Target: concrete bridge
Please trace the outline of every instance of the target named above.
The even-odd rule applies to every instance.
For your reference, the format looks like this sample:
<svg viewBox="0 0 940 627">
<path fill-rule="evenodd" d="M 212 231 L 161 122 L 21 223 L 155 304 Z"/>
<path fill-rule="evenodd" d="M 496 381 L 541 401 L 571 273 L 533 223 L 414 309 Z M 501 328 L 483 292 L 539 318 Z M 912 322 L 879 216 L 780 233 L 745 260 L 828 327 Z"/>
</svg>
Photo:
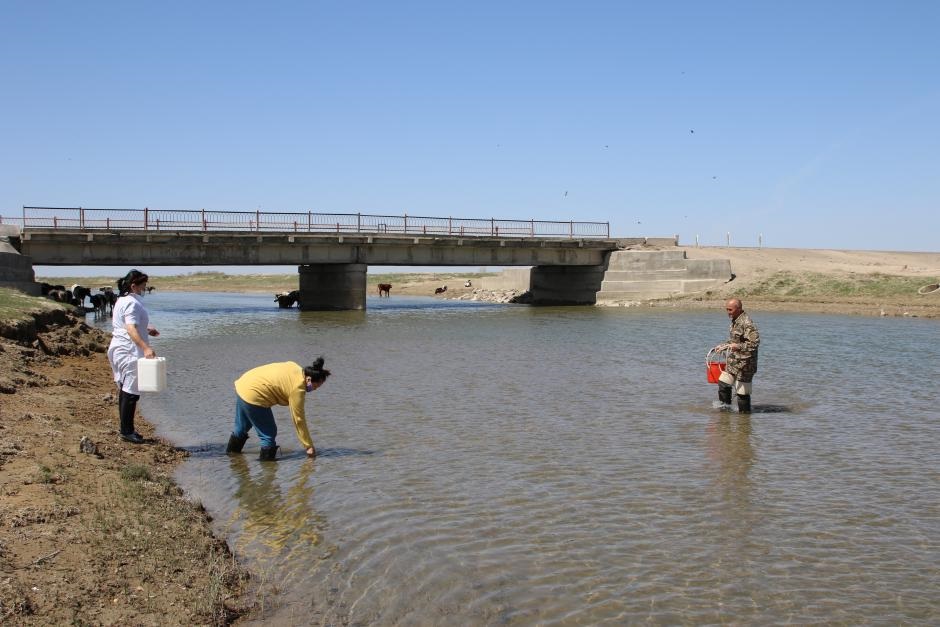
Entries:
<svg viewBox="0 0 940 627">
<path fill-rule="evenodd" d="M 368 266 L 530 266 L 528 282 L 534 304 L 596 304 L 612 255 L 627 247 L 652 244 L 676 246 L 675 238 L 610 238 L 608 223 L 477 220 L 353 214 L 267 214 L 256 212 L 158 212 L 150 210 L 106 210 L 25 208 L 21 226 L 0 226 L 19 258 L 0 261 L 23 279 L 23 267 L 34 265 L 58 265 L 150 267 L 156 266 L 297 265 L 301 310 L 365 309 L 366 305 L 366 275 Z M 728 278 L 729 272 L 708 270 L 701 278 L 710 284 Z M 678 272 L 686 265 L 673 261 L 669 278 L 677 285 Z M 650 258 L 652 272 L 663 264 Z M 647 271 L 644 280 L 656 280 Z"/>
</svg>

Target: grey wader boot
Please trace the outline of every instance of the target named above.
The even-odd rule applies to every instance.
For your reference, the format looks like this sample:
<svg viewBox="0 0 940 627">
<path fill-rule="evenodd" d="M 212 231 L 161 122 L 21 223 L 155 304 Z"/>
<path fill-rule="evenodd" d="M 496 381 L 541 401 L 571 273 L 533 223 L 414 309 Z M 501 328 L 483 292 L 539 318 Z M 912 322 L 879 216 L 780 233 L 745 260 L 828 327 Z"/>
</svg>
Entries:
<svg viewBox="0 0 940 627">
<path fill-rule="evenodd" d="M 718 384 L 718 396 L 719 400 L 722 404 L 729 405 L 731 404 L 732 396 L 732 386 L 720 381 Z"/>
<path fill-rule="evenodd" d="M 274 461 L 276 458 L 276 453 L 279 446 L 273 446 L 271 447 L 261 447 L 259 456 L 259 460 L 264 461 Z"/>
<path fill-rule="evenodd" d="M 226 453 L 241 453 L 244 446 L 248 438 L 247 434 L 243 436 L 237 436 L 231 433 L 226 449 Z"/>
<path fill-rule="evenodd" d="M 737 395 L 738 409 L 738 413 L 751 413 L 751 395 Z"/>
</svg>

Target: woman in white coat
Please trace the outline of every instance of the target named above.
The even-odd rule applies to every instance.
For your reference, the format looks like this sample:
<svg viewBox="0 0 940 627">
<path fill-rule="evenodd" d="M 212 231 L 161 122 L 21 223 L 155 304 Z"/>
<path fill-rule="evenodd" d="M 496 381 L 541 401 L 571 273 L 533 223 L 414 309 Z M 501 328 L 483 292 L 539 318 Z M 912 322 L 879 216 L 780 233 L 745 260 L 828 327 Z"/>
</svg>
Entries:
<svg viewBox="0 0 940 627">
<path fill-rule="evenodd" d="M 155 337 L 160 334 L 149 322 L 149 315 L 141 300 L 147 289 L 148 275 L 136 270 L 131 270 L 123 278 L 118 280 L 119 297 L 113 308 L 112 330 L 112 338 L 108 351 L 108 357 L 119 391 L 118 403 L 120 420 L 120 437 L 124 440 L 136 444 L 143 443 L 143 437 L 134 430 L 134 417 L 139 397 L 137 375 L 137 360 L 142 357 L 153 358 L 157 355 L 149 343 L 149 337 Z"/>
</svg>

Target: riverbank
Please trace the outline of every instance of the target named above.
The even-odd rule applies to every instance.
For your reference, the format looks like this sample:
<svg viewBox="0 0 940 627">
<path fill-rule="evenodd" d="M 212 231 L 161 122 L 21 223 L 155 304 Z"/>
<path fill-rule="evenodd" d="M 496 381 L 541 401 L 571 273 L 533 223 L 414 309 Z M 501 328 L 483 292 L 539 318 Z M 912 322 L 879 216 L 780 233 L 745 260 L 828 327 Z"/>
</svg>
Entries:
<svg viewBox="0 0 940 627">
<path fill-rule="evenodd" d="M 940 318 L 940 290 L 930 291 L 929 286 L 940 283 L 940 253 L 922 252 L 858 251 L 816 249 L 748 248 L 688 248 L 682 248 L 690 259 L 729 259 L 735 276 L 733 280 L 715 289 L 702 293 L 650 302 L 650 306 L 657 307 L 722 309 L 727 298 L 734 297 L 742 298 L 748 311 L 772 311 L 853 315 Z"/>
<path fill-rule="evenodd" d="M 153 427 L 138 415 L 136 425 L 148 444 L 132 445 L 118 439 L 115 390 L 105 353 L 109 338 L 53 303 L 0 288 L 0 559 L 0 623 L 23 625 L 74 624 L 158 624 L 163 625 L 228 624 L 250 609 L 248 573 L 236 563 L 225 542 L 213 536 L 210 518 L 200 504 L 189 501 L 172 479 L 173 470 L 188 454 L 153 436 Z"/>
<path fill-rule="evenodd" d="M 825 249 L 743 248 L 720 247 L 680 247 L 690 259 L 729 259 L 734 277 L 732 281 L 709 291 L 654 301 L 625 303 L 621 305 L 693 309 L 722 309 L 727 298 L 734 296 L 743 299 L 748 310 L 878 316 L 894 316 L 940 318 L 940 290 L 924 294 L 918 293 L 923 287 L 940 282 L 940 253 L 924 252 L 850 251 Z M 409 273 L 385 274 L 375 271 L 368 274 L 368 294 L 377 294 L 377 283 L 391 283 L 391 295 L 422 296 L 490 302 L 507 302 L 524 294 L 525 289 L 480 290 L 480 280 L 495 273 Z M 152 278 L 151 285 L 158 291 L 212 291 L 270 293 L 290 291 L 297 288 L 297 275 L 229 275 L 217 272 L 198 272 L 192 274 Z M 36 279 L 52 283 L 94 285 L 112 284 L 113 280 L 105 277 L 60 277 Z M 446 285 L 448 291 L 435 296 L 435 290 Z M 464 287 L 468 279 L 473 287 Z"/>
</svg>

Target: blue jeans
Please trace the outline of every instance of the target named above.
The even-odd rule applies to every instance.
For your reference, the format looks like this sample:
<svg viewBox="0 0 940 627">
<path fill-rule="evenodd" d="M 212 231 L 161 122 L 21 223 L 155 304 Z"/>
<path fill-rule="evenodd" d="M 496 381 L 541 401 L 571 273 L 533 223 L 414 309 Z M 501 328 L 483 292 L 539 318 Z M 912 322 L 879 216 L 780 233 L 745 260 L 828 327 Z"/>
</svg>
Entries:
<svg viewBox="0 0 940 627">
<path fill-rule="evenodd" d="M 236 394 L 236 407 L 233 434 L 238 437 L 246 437 L 249 431 L 253 426 L 256 430 L 262 447 L 274 447 L 277 429 L 272 409 L 268 407 L 260 407 L 246 402 Z"/>
</svg>

